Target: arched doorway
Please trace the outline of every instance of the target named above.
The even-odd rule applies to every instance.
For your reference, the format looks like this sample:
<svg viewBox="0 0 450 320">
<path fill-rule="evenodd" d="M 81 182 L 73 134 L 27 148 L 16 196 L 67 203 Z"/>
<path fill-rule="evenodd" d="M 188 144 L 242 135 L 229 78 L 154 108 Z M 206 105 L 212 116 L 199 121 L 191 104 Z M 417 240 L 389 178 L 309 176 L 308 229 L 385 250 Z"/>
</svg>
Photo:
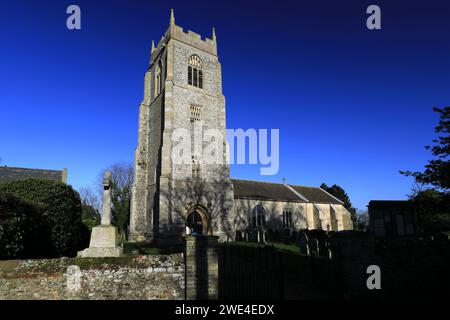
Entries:
<svg viewBox="0 0 450 320">
<path fill-rule="evenodd" d="M 192 211 L 187 217 L 186 221 L 186 225 L 189 229 L 191 233 L 191 234 L 195 234 L 199 235 L 203 234 L 203 223 L 201 215 L 196 211 Z"/>
<path fill-rule="evenodd" d="M 186 234 L 201 235 L 206 235 L 208 231 L 208 221 L 205 207 L 199 205 L 195 205 L 188 210 L 186 216 Z"/>
</svg>

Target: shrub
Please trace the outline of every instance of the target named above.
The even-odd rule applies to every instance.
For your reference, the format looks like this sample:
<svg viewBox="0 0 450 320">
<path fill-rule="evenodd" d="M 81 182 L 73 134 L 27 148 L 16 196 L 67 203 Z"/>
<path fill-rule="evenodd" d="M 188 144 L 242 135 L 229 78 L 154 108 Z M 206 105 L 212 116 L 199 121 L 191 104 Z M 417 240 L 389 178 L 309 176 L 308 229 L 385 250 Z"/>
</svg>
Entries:
<svg viewBox="0 0 450 320">
<path fill-rule="evenodd" d="M 0 259 L 6 259 L 30 256 L 32 256 L 37 243 L 35 238 L 38 234 L 39 225 L 38 212 L 37 208 L 33 205 L 11 194 L 0 192 Z"/>
<path fill-rule="evenodd" d="M 27 180 L 15 181 L 1 185 L 0 190 L 7 192 L 12 193 L 24 200 L 33 202 L 39 209 L 39 219 L 41 223 L 39 233 L 47 236 L 48 241 L 48 245 L 43 241 L 43 250 L 46 256 L 74 256 L 81 245 L 81 203 L 79 195 L 72 187 L 61 182 L 50 180 L 28 179 Z"/>
</svg>

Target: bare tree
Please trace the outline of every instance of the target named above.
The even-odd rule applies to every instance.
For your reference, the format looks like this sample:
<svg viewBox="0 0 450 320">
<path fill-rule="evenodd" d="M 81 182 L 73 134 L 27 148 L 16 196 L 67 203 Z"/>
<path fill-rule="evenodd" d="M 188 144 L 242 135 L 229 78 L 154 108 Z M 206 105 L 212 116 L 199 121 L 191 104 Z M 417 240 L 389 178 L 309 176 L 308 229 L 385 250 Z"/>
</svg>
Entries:
<svg viewBox="0 0 450 320">
<path fill-rule="evenodd" d="M 83 205 L 88 205 L 99 211 L 101 210 L 101 199 L 99 196 L 98 192 L 91 187 L 87 186 L 84 186 L 79 189 L 80 198 L 82 202 Z"/>
<path fill-rule="evenodd" d="M 100 223 L 100 212 L 99 214 L 100 206 L 100 199 L 97 195 L 94 188 L 85 186 L 80 188 L 78 192 L 80 196 L 82 207 L 82 221 L 85 226 L 90 230 L 96 226 Z"/>
<path fill-rule="evenodd" d="M 369 217 L 368 212 L 367 210 L 361 211 L 363 210 L 358 210 L 356 216 L 356 222 L 355 229 L 361 231 L 366 231 L 369 227 Z"/>
<path fill-rule="evenodd" d="M 124 162 L 118 162 L 113 164 L 109 167 L 101 171 L 98 177 L 97 182 L 98 189 L 100 194 L 103 194 L 103 185 L 102 183 L 105 171 L 109 171 L 112 173 L 111 188 L 112 212 L 113 217 L 112 222 L 118 228 L 119 232 L 123 238 L 127 238 L 127 234 L 129 222 L 131 196 L 134 174 L 134 169 L 133 164 Z"/>
</svg>

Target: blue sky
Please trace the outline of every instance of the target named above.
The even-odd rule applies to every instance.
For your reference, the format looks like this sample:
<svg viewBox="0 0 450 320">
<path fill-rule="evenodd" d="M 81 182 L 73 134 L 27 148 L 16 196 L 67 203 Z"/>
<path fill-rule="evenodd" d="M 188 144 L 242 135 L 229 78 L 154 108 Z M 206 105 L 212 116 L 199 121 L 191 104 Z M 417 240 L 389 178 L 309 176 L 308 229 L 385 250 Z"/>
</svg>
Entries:
<svg viewBox="0 0 450 320">
<path fill-rule="evenodd" d="M 289 183 L 316 186 L 323 182 L 340 184 L 349 194 L 355 206 L 363 210 L 370 199 L 403 199 L 410 191 L 412 180 L 398 174 L 399 170 L 420 170 L 431 155 L 424 148 L 434 137 L 433 129 L 438 119 L 432 108 L 450 104 L 450 6 L 448 1 L 225 1 L 105 1 L 4 1 L 0 15 L 0 155 L 2 165 L 54 169 L 69 168 L 69 182 L 77 188 L 94 183 L 100 170 L 117 161 L 132 162 L 137 141 L 138 108 L 143 92 L 143 79 L 149 60 L 151 40 L 159 40 L 168 25 L 170 7 L 174 8 L 177 25 L 209 37 L 212 26 L 216 26 L 219 54 L 223 70 L 223 89 L 227 104 L 227 128 L 280 128 L 280 170 L 276 176 L 261 176 L 257 165 L 232 166 L 232 177 L 280 182 L 284 176 Z M 370 31 L 365 27 L 366 9 L 369 4 L 379 4 L 382 15 L 382 30 Z M 70 31 L 66 28 L 66 7 L 71 4 L 79 4 L 82 14 L 82 30 Z"/>
</svg>

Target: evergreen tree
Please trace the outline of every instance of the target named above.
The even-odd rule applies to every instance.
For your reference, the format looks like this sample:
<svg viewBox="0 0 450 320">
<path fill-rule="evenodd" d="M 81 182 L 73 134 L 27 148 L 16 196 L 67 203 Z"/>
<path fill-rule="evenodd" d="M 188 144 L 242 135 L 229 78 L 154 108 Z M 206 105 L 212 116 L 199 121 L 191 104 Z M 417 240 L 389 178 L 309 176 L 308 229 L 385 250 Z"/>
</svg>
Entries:
<svg viewBox="0 0 450 320">
<path fill-rule="evenodd" d="M 438 108 L 434 108 L 432 109 L 440 114 L 440 120 L 438 124 L 435 128 L 435 131 L 438 135 L 437 139 L 432 140 L 436 144 L 433 146 L 426 146 L 425 149 L 431 149 L 433 155 L 436 159 L 429 160 L 427 165 L 425 165 L 425 170 L 422 172 L 400 171 L 401 174 L 414 177 L 417 183 L 431 185 L 445 192 L 450 191 L 450 163 L 449 159 L 450 151 L 450 105 L 442 109 Z"/>
<path fill-rule="evenodd" d="M 436 108 L 432 109 L 440 114 L 440 118 L 439 122 L 434 131 L 437 133 L 437 138 L 433 140 L 434 146 L 426 146 L 425 149 L 431 149 L 432 154 L 435 158 L 428 161 L 423 172 L 400 171 L 400 173 L 406 176 L 411 176 L 415 178 L 415 182 L 413 186 L 413 192 L 410 196 L 410 200 L 415 204 L 420 231 L 424 233 L 431 233 L 445 231 L 450 231 L 450 163 L 449 159 L 450 149 L 450 105 L 442 109 Z M 435 188 L 425 188 L 431 186 Z"/>
</svg>

